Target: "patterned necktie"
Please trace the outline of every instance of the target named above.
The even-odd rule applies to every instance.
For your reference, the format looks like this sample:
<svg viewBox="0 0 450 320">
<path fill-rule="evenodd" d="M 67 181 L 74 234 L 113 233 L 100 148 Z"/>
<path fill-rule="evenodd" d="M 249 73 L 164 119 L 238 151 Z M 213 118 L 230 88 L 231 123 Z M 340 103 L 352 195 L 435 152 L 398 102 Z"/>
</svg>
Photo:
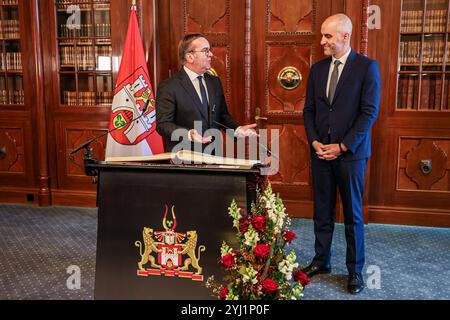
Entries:
<svg viewBox="0 0 450 320">
<path fill-rule="evenodd" d="M 203 76 L 198 76 L 198 78 L 200 89 L 202 101 L 202 109 L 205 115 L 208 115 L 208 101 L 205 87 L 204 87 L 202 79 L 203 79 Z"/>
<path fill-rule="evenodd" d="M 328 97 L 329 102 L 332 104 L 336 89 L 339 78 L 339 65 L 342 64 L 339 60 L 335 60 L 335 65 L 331 76 L 329 88 Z"/>
</svg>

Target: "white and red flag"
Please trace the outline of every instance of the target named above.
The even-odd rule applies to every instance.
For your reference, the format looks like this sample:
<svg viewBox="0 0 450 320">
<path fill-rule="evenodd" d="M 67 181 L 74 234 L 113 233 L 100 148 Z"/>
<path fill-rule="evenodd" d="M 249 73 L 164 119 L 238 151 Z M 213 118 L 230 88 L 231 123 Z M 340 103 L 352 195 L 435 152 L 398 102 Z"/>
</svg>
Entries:
<svg viewBox="0 0 450 320">
<path fill-rule="evenodd" d="M 134 5 L 131 11 L 128 29 L 126 37 L 122 59 L 115 88 L 109 127 L 110 132 L 108 135 L 105 160 L 112 157 L 127 157 L 146 156 L 153 155 L 164 152 L 162 137 L 156 132 L 156 115 L 154 93 L 152 87 L 146 62 L 136 14 Z"/>
</svg>

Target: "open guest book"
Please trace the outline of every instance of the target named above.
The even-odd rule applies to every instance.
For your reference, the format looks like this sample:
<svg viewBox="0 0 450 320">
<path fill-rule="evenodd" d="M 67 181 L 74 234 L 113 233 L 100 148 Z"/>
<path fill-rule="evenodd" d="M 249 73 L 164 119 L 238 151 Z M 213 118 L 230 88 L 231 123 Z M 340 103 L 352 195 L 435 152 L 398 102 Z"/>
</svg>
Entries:
<svg viewBox="0 0 450 320">
<path fill-rule="evenodd" d="M 107 162 L 147 162 L 170 161 L 175 164 L 203 164 L 214 165 L 233 166 L 245 169 L 249 169 L 258 165 L 262 165 L 261 160 L 252 160 L 232 158 L 226 157 L 214 156 L 202 153 L 186 150 L 181 150 L 175 153 L 165 153 L 149 156 L 118 157 L 108 157 L 104 160 Z"/>
</svg>

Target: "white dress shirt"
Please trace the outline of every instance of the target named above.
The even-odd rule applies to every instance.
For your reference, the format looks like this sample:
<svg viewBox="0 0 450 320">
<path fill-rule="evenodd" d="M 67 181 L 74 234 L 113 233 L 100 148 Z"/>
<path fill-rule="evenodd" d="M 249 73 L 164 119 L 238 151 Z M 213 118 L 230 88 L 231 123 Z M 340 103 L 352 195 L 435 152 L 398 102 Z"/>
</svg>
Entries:
<svg viewBox="0 0 450 320">
<path fill-rule="evenodd" d="M 208 101 L 209 101 L 209 96 L 207 87 L 204 75 L 200 75 L 194 72 L 185 66 L 183 66 L 184 69 L 192 83 L 198 95 L 201 102 L 203 102 L 202 99 L 199 82 L 198 76 L 203 76 L 202 82 L 205 87 L 206 92 Z M 234 132 L 235 136 L 239 136 L 238 132 L 241 127 L 242 126 L 237 127 Z M 188 135 L 189 140 L 192 141 L 191 137 L 192 136 Z"/>
<path fill-rule="evenodd" d="M 205 88 L 208 101 L 209 101 L 209 96 L 207 87 L 206 82 L 204 76 L 204 74 L 200 75 L 195 72 L 194 72 L 185 66 L 183 66 L 184 69 L 192 83 L 198 95 L 201 102 L 203 103 L 200 88 L 199 81 L 198 77 L 201 76 L 203 77 L 202 81 Z"/>
</svg>

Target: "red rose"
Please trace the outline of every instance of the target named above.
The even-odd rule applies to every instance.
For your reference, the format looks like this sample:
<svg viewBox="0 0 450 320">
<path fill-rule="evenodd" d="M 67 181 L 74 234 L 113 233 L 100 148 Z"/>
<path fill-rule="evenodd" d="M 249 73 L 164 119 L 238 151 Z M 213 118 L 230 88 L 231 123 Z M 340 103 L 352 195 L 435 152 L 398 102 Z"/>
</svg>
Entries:
<svg viewBox="0 0 450 320">
<path fill-rule="evenodd" d="M 220 259 L 220 261 L 226 268 L 230 268 L 234 266 L 235 260 L 234 261 L 234 257 L 231 253 L 224 256 Z"/>
<path fill-rule="evenodd" d="M 252 224 L 255 229 L 261 232 L 264 232 L 266 221 L 266 219 L 265 218 L 261 216 L 256 216 L 258 217 L 253 217 L 251 221 Z"/>
<path fill-rule="evenodd" d="M 248 230 L 249 224 L 250 226 L 250 220 L 249 220 L 246 218 L 242 219 L 241 218 L 239 225 L 239 229 L 241 234 L 245 234 Z"/>
<path fill-rule="evenodd" d="M 220 299 L 225 300 L 227 295 L 228 295 L 229 291 L 227 287 L 226 287 L 222 289 L 219 294 Z"/>
<path fill-rule="evenodd" d="M 299 270 L 295 271 L 294 271 L 293 275 L 294 281 L 298 282 L 304 287 L 310 284 L 310 281 L 305 273 Z"/>
<path fill-rule="evenodd" d="M 254 255 L 258 258 L 266 258 L 270 253 L 271 248 L 270 245 L 266 244 L 258 244 L 254 249 Z"/>
<path fill-rule="evenodd" d="M 289 230 L 286 230 L 283 235 L 284 240 L 288 243 L 289 243 L 296 238 L 297 238 L 296 234 Z"/>
<path fill-rule="evenodd" d="M 266 293 L 270 294 L 275 292 L 278 288 L 279 284 L 275 281 L 269 278 L 266 278 L 263 282 L 262 284 L 263 290 Z"/>
</svg>

